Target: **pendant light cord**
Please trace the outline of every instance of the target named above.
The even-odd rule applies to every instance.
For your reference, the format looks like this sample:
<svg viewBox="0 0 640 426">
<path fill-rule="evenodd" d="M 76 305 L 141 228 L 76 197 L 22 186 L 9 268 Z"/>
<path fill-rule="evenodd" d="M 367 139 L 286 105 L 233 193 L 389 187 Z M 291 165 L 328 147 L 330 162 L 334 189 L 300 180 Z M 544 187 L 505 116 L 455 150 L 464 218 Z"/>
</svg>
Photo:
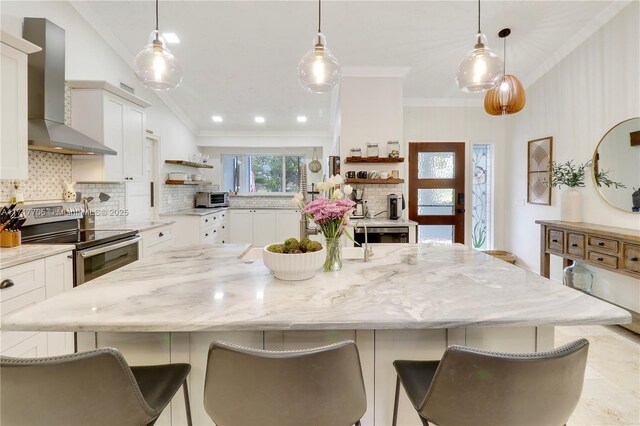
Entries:
<svg viewBox="0 0 640 426">
<path fill-rule="evenodd" d="M 506 35 L 503 39 L 503 76 L 506 75 Z"/>
<path fill-rule="evenodd" d="M 480 27 L 481 20 L 480 16 L 481 12 L 480 4 L 480 0 L 478 0 L 478 34 L 482 33 L 481 32 L 481 25 Z"/>
<path fill-rule="evenodd" d="M 155 28 L 157 32 L 159 30 L 159 26 L 158 21 L 159 21 L 158 16 L 159 16 L 158 11 L 159 7 L 158 2 L 159 4 L 159 0 L 156 0 L 156 26 Z"/>
<path fill-rule="evenodd" d="M 318 33 L 321 33 L 321 0 L 319 0 L 318 3 Z"/>
</svg>

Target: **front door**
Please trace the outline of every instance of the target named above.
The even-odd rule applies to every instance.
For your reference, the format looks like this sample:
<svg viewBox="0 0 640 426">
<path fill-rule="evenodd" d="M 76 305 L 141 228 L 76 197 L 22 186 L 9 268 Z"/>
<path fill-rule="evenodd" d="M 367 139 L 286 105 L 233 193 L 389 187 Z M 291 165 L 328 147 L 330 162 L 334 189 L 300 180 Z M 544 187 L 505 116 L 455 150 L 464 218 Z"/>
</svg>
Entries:
<svg viewBox="0 0 640 426">
<path fill-rule="evenodd" d="M 465 196 L 464 192 L 465 174 L 465 142 L 441 143 L 423 143 L 411 142 L 409 146 L 409 216 L 411 220 L 418 222 L 417 242 L 464 243 L 464 228 Z"/>
</svg>

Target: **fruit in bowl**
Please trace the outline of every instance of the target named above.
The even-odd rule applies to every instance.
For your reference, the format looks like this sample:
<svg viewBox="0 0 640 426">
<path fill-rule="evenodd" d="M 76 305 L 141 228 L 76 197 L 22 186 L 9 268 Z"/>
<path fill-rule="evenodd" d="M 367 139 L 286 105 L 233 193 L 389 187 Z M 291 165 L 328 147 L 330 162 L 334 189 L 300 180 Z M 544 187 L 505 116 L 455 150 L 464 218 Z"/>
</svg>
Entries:
<svg viewBox="0 0 640 426">
<path fill-rule="evenodd" d="M 270 269 L 278 279 L 290 281 L 305 280 L 313 277 L 324 264 L 326 252 L 321 243 L 310 240 L 306 238 L 299 241 L 295 238 L 289 238 L 281 244 L 276 243 L 266 246 L 263 250 L 263 261 L 266 267 Z"/>
</svg>

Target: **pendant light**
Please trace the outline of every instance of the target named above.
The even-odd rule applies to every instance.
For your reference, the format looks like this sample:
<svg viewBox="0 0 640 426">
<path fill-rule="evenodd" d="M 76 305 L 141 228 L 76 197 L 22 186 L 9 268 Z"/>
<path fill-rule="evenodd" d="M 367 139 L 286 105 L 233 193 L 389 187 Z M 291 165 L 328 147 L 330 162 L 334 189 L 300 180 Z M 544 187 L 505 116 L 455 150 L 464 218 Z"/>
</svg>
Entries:
<svg viewBox="0 0 640 426">
<path fill-rule="evenodd" d="M 485 111 L 491 115 L 504 115 L 517 113 L 524 108 L 526 100 L 525 92 L 521 83 L 515 76 L 506 74 L 506 39 L 512 31 L 508 28 L 499 31 L 499 37 L 503 39 L 503 55 L 504 61 L 503 76 L 499 85 L 486 93 L 484 103 Z"/>
<path fill-rule="evenodd" d="M 468 53 L 459 65 L 457 79 L 458 87 L 464 92 L 483 92 L 491 89 L 497 85 L 502 75 L 503 64 L 499 57 L 492 52 L 487 46 L 486 37 L 481 31 L 480 24 L 480 0 L 478 0 L 478 32 L 476 36 L 476 43 L 473 50 Z"/>
<path fill-rule="evenodd" d="M 307 54 L 299 61 L 297 69 L 298 73 L 298 79 L 303 88 L 308 91 L 314 93 L 323 93 L 331 91 L 338 82 L 341 76 L 341 68 L 337 60 L 326 46 L 326 39 L 324 35 L 321 31 L 321 0 L 318 0 L 318 30 L 317 35 L 313 41 L 313 46 Z"/>
<path fill-rule="evenodd" d="M 157 91 L 164 91 L 174 89 L 179 86 L 182 80 L 182 71 L 180 65 L 174 55 L 165 47 L 166 43 L 160 34 L 158 24 L 158 0 L 156 0 L 156 24 L 155 29 L 151 32 L 148 45 L 136 55 L 134 62 L 134 70 L 137 77 L 145 86 Z"/>
</svg>

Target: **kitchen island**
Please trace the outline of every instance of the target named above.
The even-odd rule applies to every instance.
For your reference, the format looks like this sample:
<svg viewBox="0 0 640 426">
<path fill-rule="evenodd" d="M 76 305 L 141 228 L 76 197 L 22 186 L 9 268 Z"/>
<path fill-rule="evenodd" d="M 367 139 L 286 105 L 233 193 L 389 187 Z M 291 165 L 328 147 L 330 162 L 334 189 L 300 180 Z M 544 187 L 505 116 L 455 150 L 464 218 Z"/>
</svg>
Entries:
<svg viewBox="0 0 640 426">
<path fill-rule="evenodd" d="M 373 261 L 345 260 L 343 270 L 333 273 L 320 273 L 310 280 L 291 282 L 276 280 L 260 259 L 242 258 L 249 246 L 233 245 L 177 247 L 157 253 L 61 295 L 2 319 L 2 328 L 8 330 L 77 331 L 80 350 L 101 346 L 114 346 L 120 348 L 130 363 L 190 362 L 193 366 L 190 383 L 194 424 L 212 424 L 201 405 L 207 350 L 209 343 L 217 338 L 253 347 L 277 350 L 316 346 L 344 339 L 354 339 L 359 347 L 368 399 L 368 409 L 362 424 L 387 425 L 391 423 L 395 377 L 391 362 L 396 359 L 439 359 L 448 344 L 459 344 L 508 351 L 538 351 L 553 348 L 553 327 L 560 325 L 615 324 L 630 322 L 629 312 L 461 245 L 442 246 L 393 244 L 376 246 Z M 184 424 L 182 401 L 177 397 L 159 423 Z M 417 417 L 403 396 L 399 424 L 420 424 Z"/>
</svg>

